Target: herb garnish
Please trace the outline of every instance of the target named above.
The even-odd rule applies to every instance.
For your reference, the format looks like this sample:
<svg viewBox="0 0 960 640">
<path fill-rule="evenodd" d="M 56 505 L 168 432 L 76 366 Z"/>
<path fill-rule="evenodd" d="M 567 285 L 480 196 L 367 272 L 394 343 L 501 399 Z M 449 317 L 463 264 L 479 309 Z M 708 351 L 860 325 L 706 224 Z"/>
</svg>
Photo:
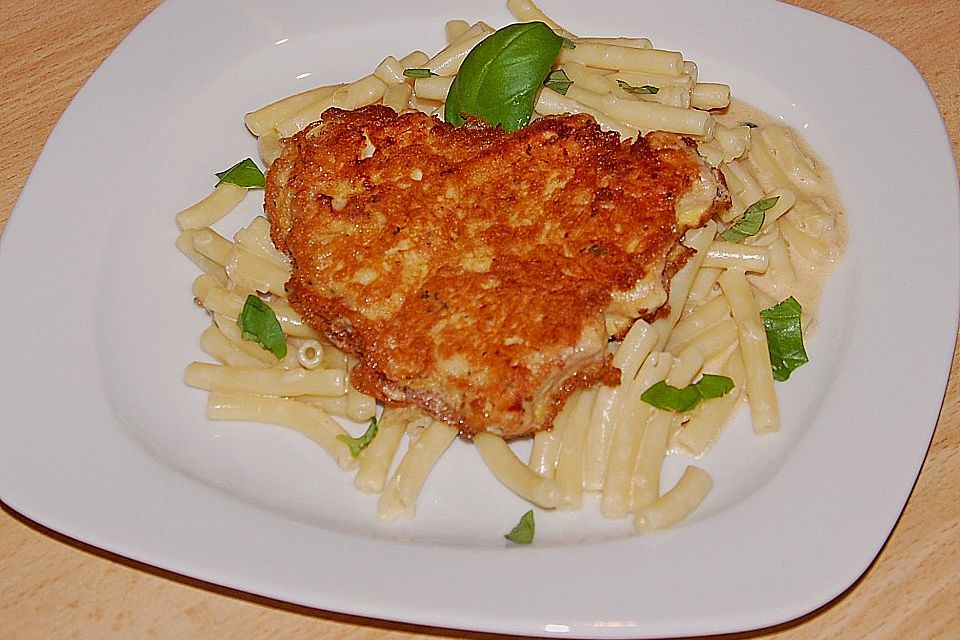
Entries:
<svg viewBox="0 0 960 640">
<path fill-rule="evenodd" d="M 506 132 L 516 130 L 526 125 L 531 119 L 537 92 L 550 71 L 564 40 L 542 22 L 513 24 L 503 27 L 476 45 L 465 58 L 448 92 L 444 113 L 444 120 L 458 127 L 464 123 L 464 116 L 477 117 L 493 126 L 501 125 Z"/>
<path fill-rule="evenodd" d="M 659 92 L 659 88 L 651 85 L 633 86 L 626 82 L 619 79 L 617 82 L 620 88 L 629 93 L 636 94 L 656 94 Z"/>
<path fill-rule="evenodd" d="M 681 389 L 670 385 L 663 381 L 658 382 L 643 392 L 641 400 L 659 409 L 681 413 L 691 411 L 702 401 L 722 397 L 731 391 L 734 387 L 734 382 L 730 377 L 710 374 L 704 374 L 697 383 L 692 383 Z"/>
<path fill-rule="evenodd" d="M 403 71 L 403 76 L 410 78 L 425 78 L 438 75 L 427 68 L 408 68 Z"/>
<path fill-rule="evenodd" d="M 236 164 L 224 171 L 214 174 L 219 178 L 218 185 L 222 183 L 231 183 L 244 188 L 265 188 L 265 178 L 263 173 L 250 157 Z"/>
<path fill-rule="evenodd" d="M 543 84 L 552 90 L 564 95 L 573 83 L 562 69 L 561 69 L 550 72 Z"/>
<path fill-rule="evenodd" d="M 722 238 L 730 242 L 739 242 L 758 233 L 762 227 L 765 220 L 765 212 L 777 204 L 780 196 L 760 200 L 751 205 L 737 220 L 733 225 L 721 234 Z"/>
<path fill-rule="evenodd" d="M 801 317 L 803 308 L 794 297 L 790 296 L 775 306 L 761 311 L 760 315 L 765 328 L 773 375 L 776 381 L 786 381 L 794 370 L 809 361 L 803 342 Z"/>
<path fill-rule="evenodd" d="M 516 544 L 526 545 L 532 543 L 534 539 L 535 531 L 534 514 L 532 510 L 528 510 L 521 518 L 517 525 L 508 533 L 504 535 L 506 539 Z"/>
<path fill-rule="evenodd" d="M 273 310 L 256 295 L 249 294 L 243 308 L 237 319 L 237 323 L 241 330 L 243 339 L 257 342 L 266 350 L 271 351 L 279 360 L 286 356 L 287 348 L 285 336 Z"/>
<path fill-rule="evenodd" d="M 378 422 L 376 417 L 373 416 L 364 434 L 357 438 L 346 435 L 338 435 L 337 439 L 348 446 L 353 457 L 357 458 L 360 454 L 374 439 L 378 431 Z"/>
</svg>

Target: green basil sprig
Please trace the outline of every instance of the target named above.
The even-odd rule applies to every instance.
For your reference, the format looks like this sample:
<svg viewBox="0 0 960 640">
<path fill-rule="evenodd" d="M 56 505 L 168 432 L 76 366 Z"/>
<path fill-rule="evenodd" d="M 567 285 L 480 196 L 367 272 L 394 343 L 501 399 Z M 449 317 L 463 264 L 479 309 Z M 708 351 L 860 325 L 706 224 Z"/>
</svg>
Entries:
<svg viewBox="0 0 960 640">
<path fill-rule="evenodd" d="M 730 242 L 739 242 L 758 233 L 762 227 L 765 220 L 765 212 L 777 204 L 779 196 L 760 200 L 751 205 L 737 220 L 733 225 L 721 234 L 722 238 Z"/>
<path fill-rule="evenodd" d="M 338 435 L 337 439 L 343 442 L 349 447 L 352 457 L 357 458 L 360 454 L 374 439 L 378 431 L 378 422 L 376 417 L 373 416 L 364 434 L 357 438 L 346 435 Z"/>
<path fill-rule="evenodd" d="M 256 164 L 250 157 L 241 161 L 224 171 L 214 174 L 219 178 L 218 185 L 222 183 L 231 183 L 244 188 L 265 188 L 265 176 Z"/>
<path fill-rule="evenodd" d="M 776 381 L 786 381 L 794 370 L 809 361 L 803 344 L 802 315 L 802 307 L 794 297 L 790 296 L 775 306 L 761 311 L 760 315 L 765 328 L 773 376 Z"/>
<path fill-rule="evenodd" d="M 734 389 L 734 382 L 730 377 L 710 374 L 704 374 L 700 380 L 681 389 L 670 385 L 663 381 L 656 383 L 641 394 L 641 400 L 661 410 L 683 413 L 693 410 L 701 401 L 722 397 Z"/>
<path fill-rule="evenodd" d="M 287 355 L 286 340 L 278 320 L 273 310 L 256 295 L 249 294 L 243 308 L 237 319 L 237 323 L 244 339 L 257 342 L 266 350 L 271 351 L 279 361 Z"/>
<path fill-rule="evenodd" d="M 516 544 L 528 545 L 533 542 L 535 534 L 535 529 L 534 514 L 532 510 L 528 510 L 521 518 L 517 525 L 508 533 L 504 535 L 506 539 Z"/>
<path fill-rule="evenodd" d="M 508 25 L 483 40 L 472 49 L 463 61 L 459 71 L 448 92 L 444 113 L 445 121 L 459 127 L 464 123 L 464 116 L 474 116 L 493 126 L 501 125 L 505 131 L 513 131 L 525 126 L 531 119 L 537 93 L 559 53 L 563 40 L 541 21 Z"/>
</svg>

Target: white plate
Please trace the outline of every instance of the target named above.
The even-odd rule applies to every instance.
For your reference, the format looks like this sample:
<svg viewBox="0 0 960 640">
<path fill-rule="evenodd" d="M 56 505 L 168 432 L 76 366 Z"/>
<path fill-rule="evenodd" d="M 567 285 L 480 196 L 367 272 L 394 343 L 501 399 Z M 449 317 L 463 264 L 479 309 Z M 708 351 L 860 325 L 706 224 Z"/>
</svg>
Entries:
<svg viewBox="0 0 960 640">
<path fill-rule="evenodd" d="M 174 212 L 210 191 L 213 173 L 256 151 L 240 120 L 245 111 L 311 85 L 353 79 L 370 71 L 384 55 L 440 48 L 446 18 L 510 22 L 500 5 L 450 0 L 409 3 L 387 15 L 376 1 L 344 3 L 173 0 L 161 6 L 122 43 L 79 93 L 50 138 L 2 237 L 0 295 L 6 302 L 0 364 L 0 494 L 7 504 L 35 521 L 79 540 L 159 567 L 254 593 L 335 611 L 440 626 L 531 634 L 612 637 L 728 632 L 775 624 L 804 614 L 840 594 L 866 569 L 893 528 L 916 477 L 936 422 L 953 347 L 958 311 L 958 186 L 943 123 L 922 79 L 902 55 L 869 34 L 819 16 L 773 2 L 611 1 L 588 11 L 572 0 L 543 3 L 560 22 L 585 35 L 643 35 L 698 62 L 703 79 L 730 82 L 736 94 L 800 128 L 836 173 L 853 234 L 845 261 L 827 287 L 819 331 L 810 347 L 812 361 L 780 388 L 785 428 L 770 438 L 753 437 L 744 419 L 734 424 L 706 461 L 717 487 L 691 521 L 665 533 L 637 538 L 626 523 L 603 520 L 592 502 L 580 514 L 538 513 L 536 545 L 511 549 L 501 538 L 527 507 L 492 480 L 469 445 L 457 444 L 430 478 L 413 523 L 377 525 L 374 499 L 357 493 L 324 453 L 292 432 L 262 425 L 209 423 L 203 417 L 204 396 L 181 383 L 184 363 L 201 356 L 195 343 L 206 319 L 191 303 L 192 266 L 174 250 Z M 253 195 L 242 205 L 244 216 L 259 210 Z"/>
</svg>

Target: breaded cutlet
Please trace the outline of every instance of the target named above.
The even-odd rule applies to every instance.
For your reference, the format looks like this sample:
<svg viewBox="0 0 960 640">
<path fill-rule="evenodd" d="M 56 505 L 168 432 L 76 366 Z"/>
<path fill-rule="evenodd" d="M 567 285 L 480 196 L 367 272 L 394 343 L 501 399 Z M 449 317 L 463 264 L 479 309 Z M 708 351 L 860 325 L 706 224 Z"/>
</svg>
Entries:
<svg viewBox="0 0 960 640">
<path fill-rule="evenodd" d="M 698 226 L 729 203 L 721 178 L 700 159 L 692 141 L 670 134 L 655 134 L 622 143 L 617 134 L 601 131 L 590 115 L 546 116 L 513 133 L 472 120 L 459 129 L 418 112 L 400 114 L 380 105 L 349 111 L 329 109 L 321 120 L 282 142 L 282 153 L 268 170 L 265 203 L 276 246 L 292 258 L 293 272 L 287 286 L 290 303 L 307 321 L 359 361 L 350 378 L 355 387 L 388 403 L 417 406 L 468 436 L 486 430 L 510 439 L 548 428 L 570 394 L 580 387 L 619 384 L 619 372 L 612 366 L 607 343 L 639 317 L 650 318 L 666 303 L 668 279 L 689 254 L 679 243 L 686 229 Z"/>
</svg>

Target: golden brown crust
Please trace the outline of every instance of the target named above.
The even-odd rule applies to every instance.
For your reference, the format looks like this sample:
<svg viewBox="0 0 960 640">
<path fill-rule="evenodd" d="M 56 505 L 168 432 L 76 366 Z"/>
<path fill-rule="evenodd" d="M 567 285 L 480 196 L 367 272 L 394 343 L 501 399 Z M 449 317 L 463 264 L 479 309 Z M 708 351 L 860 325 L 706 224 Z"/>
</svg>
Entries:
<svg viewBox="0 0 960 640">
<path fill-rule="evenodd" d="M 399 114 L 378 105 L 349 112 L 332 109 L 317 123 L 283 142 L 283 153 L 268 172 L 265 204 L 276 245 L 292 257 L 295 269 L 288 285 L 289 300 L 307 321 L 360 360 L 351 380 L 357 388 L 390 402 L 417 405 L 469 435 L 487 429 L 511 438 L 549 427 L 557 410 L 575 389 L 599 383 L 616 384 L 619 375 L 607 355 L 604 313 L 613 291 L 628 290 L 651 270 L 678 256 L 675 249 L 684 230 L 676 226 L 675 203 L 701 174 L 702 166 L 690 145 L 676 136 L 660 135 L 622 144 L 616 134 L 601 131 L 589 115 L 545 117 L 509 134 L 474 121 L 458 129 L 418 113 Z"/>
</svg>

